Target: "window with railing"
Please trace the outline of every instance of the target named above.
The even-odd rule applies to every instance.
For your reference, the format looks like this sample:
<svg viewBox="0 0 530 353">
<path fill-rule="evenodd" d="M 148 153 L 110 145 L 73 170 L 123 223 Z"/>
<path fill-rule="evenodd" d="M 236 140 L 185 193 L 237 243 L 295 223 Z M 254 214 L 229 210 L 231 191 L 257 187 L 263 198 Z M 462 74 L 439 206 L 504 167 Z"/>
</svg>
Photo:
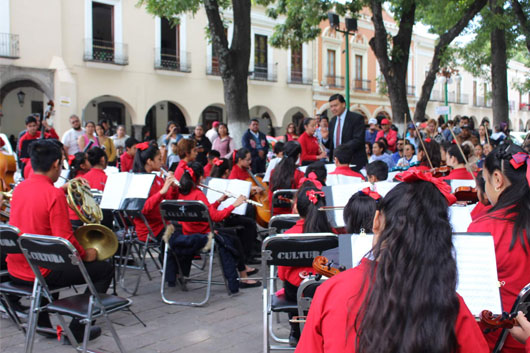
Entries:
<svg viewBox="0 0 530 353">
<path fill-rule="evenodd" d="M 254 70 L 252 78 L 257 79 L 266 80 L 268 77 L 268 58 L 267 37 L 268 36 L 264 35 L 255 34 L 254 53 Z"/>
<path fill-rule="evenodd" d="M 342 89 L 345 87 L 344 82 L 344 77 L 332 75 L 327 75 L 326 78 L 325 82 L 328 87 L 329 85 L 329 88 L 338 89 Z"/>
<path fill-rule="evenodd" d="M 407 85 L 407 96 L 415 96 L 415 86 L 411 85 Z"/>
<path fill-rule="evenodd" d="M 291 71 L 290 78 L 289 82 L 294 83 L 302 83 L 304 77 L 303 74 L 303 59 L 302 44 L 298 45 L 298 46 L 291 48 Z"/>
<path fill-rule="evenodd" d="M 20 58 L 19 51 L 19 36 L 15 34 L 5 33 L 0 33 L 0 57 L 9 58 Z"/>
<path fill-rule="evenodd" d="M 354 89 L 359 91 L 370 92 L 371 90 L 371 81 L 369 80 L 355 79 L 354 82 Z"/>
</svg>

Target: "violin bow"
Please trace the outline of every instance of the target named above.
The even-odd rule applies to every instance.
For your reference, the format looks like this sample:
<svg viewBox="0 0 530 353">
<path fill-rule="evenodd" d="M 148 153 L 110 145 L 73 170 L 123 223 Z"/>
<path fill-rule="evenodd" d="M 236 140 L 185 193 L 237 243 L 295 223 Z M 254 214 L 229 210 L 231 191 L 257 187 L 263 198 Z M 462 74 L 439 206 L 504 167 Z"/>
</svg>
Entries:
<svg viewBox="0 0 530 353">
<path fill-rule="evenodd" d="M 417 127 L 412 120 L 412 123 L 419 138 L 424 151 L 428 160 L 429 164 L 432 170 L 434 167 L 430 158 L 428 151 L 427 151 L 422 137 Z"/>
</svg>

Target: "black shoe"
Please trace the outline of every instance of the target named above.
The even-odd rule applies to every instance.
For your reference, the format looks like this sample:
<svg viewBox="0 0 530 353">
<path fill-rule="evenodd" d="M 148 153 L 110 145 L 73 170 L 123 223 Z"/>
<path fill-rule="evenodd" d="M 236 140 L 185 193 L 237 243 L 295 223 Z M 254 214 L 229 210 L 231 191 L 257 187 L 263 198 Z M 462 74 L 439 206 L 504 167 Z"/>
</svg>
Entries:
<svg viewBox="0 0 530 353">
<path fill-rule="evenodd" d="M 291 324 L 291 328 L 289 338 L 289 345 L 293 347 L 296 347 L 298 343 L 300 335 L 299 327 L 298 329 L 297 329 L 293 327 L 293 324 Z M 297 323 L 296 325 L 298 325 Z"/>
<path fill-rule="evenodd" d="M 298 340 L 300 340 L 293 335 L 290 335 L 289 338 L 289 345 L 292 347 L 296 347 L 298 343 Z"/>
<path fill-rule="evenodd" d="M 102 332 L 101 327 L 97 326 L 92 326 L 90 330 L 89 339 L 89 341 L 94 339 L 100 336 Z M 84 330 L 80 331 L 72 331 L 73 334 L 79 345 L 80 344 L 81 344 L 83 340 L 84 336 Z M 66 332 L 63 331 L 62 335 L 61 336 L 61 341 L 63 345 L 69 345 L 71 344 Z"/>
<path fill-rule="evenodd" d="M 247 275 L 250 276 L 257 274 L 259 271 L 259 269 L 257 268 L 254 269 L 250 271 L 247 271 Z"/>
<path fill-rule="evenodd" d="M 254 283 L 249 283 L 241 281 L 239 284 L 239 288 L 243 289 L 247 288 L 260 287 L 262 285 L 261 281 L 257 281 Z"/>
<path fill-rule="evenodd" d="M 248 265 L 254 265 L 261 264 L 261 260 L 254 258 L 250 258 L 245 261 Z"/>
</svg>

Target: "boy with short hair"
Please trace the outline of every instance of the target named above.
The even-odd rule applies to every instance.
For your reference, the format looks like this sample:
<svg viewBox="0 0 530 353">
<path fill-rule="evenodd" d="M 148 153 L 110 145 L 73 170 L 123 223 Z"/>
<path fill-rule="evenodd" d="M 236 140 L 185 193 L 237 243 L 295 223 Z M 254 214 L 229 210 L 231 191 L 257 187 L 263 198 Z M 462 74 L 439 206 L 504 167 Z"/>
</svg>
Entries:
<svg viewBox="0 0 530 353">
<path fill-rule="evenodd" d="M 352 154 L 351 151 L 347 145 L 343 144 L 338 146 L 334 151 L 334 160 L 336 167 L 334 171 L 328 174 L 335 174 L 356 177 L 365 180 L 364 176 L 361 174 L 352 170 L 349 166 L 349 162 L 352 158 Z"/>
<path fill-rule="evenodd" d="M 388 167 L 386 163 L 380 160 L 369 163 L 366 167 L 366 171 L 367 177 L 369 182 L 373 184 L 376 182 L 382 181 L 386 181 L 388 177 Z"/>
<path fill-rule="evenodd" d="M 132 137 L 129 137 L 125 142 L 125 152 L 121 155 L 120 160 L 121 172 L 128 172 L 132 170 L 133 166 L 134 159 L 136 152 L 136 144 L 138 143 L 136 139 Z"/>
</svg>

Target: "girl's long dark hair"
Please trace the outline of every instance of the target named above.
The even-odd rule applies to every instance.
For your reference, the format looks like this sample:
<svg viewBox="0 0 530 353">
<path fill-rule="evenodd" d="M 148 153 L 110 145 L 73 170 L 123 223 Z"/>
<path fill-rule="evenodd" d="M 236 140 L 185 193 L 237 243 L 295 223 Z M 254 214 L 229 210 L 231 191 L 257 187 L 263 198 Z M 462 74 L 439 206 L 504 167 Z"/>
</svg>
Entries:
<svg viewBox="0 0 530 353">
<path fill-rule="evenodd" d="M 299 143 L 295 141 L 290 141 L 285 144 L 283 154 L 284 152 L 284 156 L 278 164 L 274 170 L 270 183 L 272 192 L 279 189 L 291 189 L 294 176 L 296 168 L 297 168 L 296 163 L 301 152 L 301 147 Z"/>
<path fill-rule="evenodd" d="M 307 168 L 305 174 L 304 174 L 306 178 L 309 177 L 310 173 L 315 173 L 316 176 L 318 181 L 324 186 L 326 185 L 327 175 L 327 170 L 324 162 L 322 161 L 316 161 L 307 166 Z"/>
<path fill-rule="evenodd" d="M 215 178 L 222 178 L 224 174 L 225 174 L 227 170 L 230 170 L 230 165 L 229 161 L 225 158 L 219 158 L 222 162 L 223 163 L 218 166 L 214 164 L 210 172 L 210 177 Z"/>
<path fill-rule="evenodd" d="M 134 159 L 133 167 L 132 171 L 135 173 L 146 173 L 145 165 L 149 159 L 154 160 L 155 156 L 160 152 L 156 144 L 150 144 L 148 148 L 144 150 L 137 149 Z"/>
<path fill-rule="evenodd" d="M 371 253 L 376 261 L 372 261 L 364 282 L 367 287 L 367 294 L 353 324 L 348 331 L 357 330 L 356 352 L 365 353 L 418 353 L 422 352 L 437 353 L 447 353 L 454 352 L 458 346 L 454 327 L 459 311 L 459 301 L 456 293 L 457 271 L 452 240 L 452 230 L 448 218 L 447 201 L 433 184 L 425 181 L 417 181 L 412 183 L 401 183 L 391 190 L 378 205 L 384 226 Z"/>
<path fill-rule="evenodd" d="M 249 150 L 245 148 L 242 148 L 238 150 L 233 152 L 231 161 L 232 163 L 232 167 L 237 164 L 240 160 L 245 159 L 246 157 L 250 152 Z"/>
<path fill-rule="evenodd" d="M 526 253 L 527 251 L 525 241 L 530 245 L 530 188 L 526 179 L 526 170 L 528 166 L 526 163 L 522 166 L 516 169 L 511 165 L 510 161 L 513 155 L 519 152 L 527 153 L 520 147 L 511 143 L 504 143 L 489 153 L 484 162 L 484 167 L 490 175 L 497 170 L 504 174 L 511 184 L 501 193 L 495 206 L 490 209 L 488 213 L 504 209 L 503 217 L 514 224 L 510 249 L 512 250 L 518 239 Z"/>
<path fill-rule="evenodd" d="M 202 164 L 194 161 L 188 164 L 188 167 L 192 169 L 194 174 L 193 179 L 187 170 L 181 177 L 180 182 L 179 192 L 184 195 L 188 195 L 196 186 L 196 185 L 200 179 L 204 174 L 204 170 Z"/>
<path fill-rule="evenodd" d="M 304 219 L 303 233 L 310 233 L 331 232 L 332 230 L 327 218 L 325 211 L 319 211 L 318 208 L 325 206 L 325 200 L 324 196 L 316 196 L 318 201 L 314 204 L 309 199 L 307 193 L 312 190 L 316 192 L 321 192 L 315 186 L 302 186 L 298 191 L 296 197 L 296 203 L 299 215 Z"/>
<path fill-rule="evenodd" d="M 451 145 L 447 151 L 447 153 L 451 156 L 456 158 L 458 163 L 461 164 L 465 164 L 466 160 L 464 158 L 458 147 L 458 145 L 454 144 L 455 145 Z M 469 147 L 469 146 L 465 145 L 465 144 L 460 146 L 466 158 L 467 159 L 471 151 Z"/>
<path fill-rule="evenodd" d="M 68 179 L 70 180 L 76 177 L 77 173 L 81 170 L 81 165 L 85 163 L 85 162 L 88 158 L 86 153 L 84 152 L 78 152 L 74 154 L 74 158 L 71 163 L 70 165 L 70 169 L 68 175 Z"/>
<path fill-rule="evenodd" d="M 361 192 L 357 192 L 351 197 L 345 207 L 343 212 L 343 216 L 346 227 L 347 233 L 360 233 L 362 228 L 367 233 L 372 233 L 373 220 L 376 212 L 377 204 L 376 200 L 369 196 Z"/>
</svg>

